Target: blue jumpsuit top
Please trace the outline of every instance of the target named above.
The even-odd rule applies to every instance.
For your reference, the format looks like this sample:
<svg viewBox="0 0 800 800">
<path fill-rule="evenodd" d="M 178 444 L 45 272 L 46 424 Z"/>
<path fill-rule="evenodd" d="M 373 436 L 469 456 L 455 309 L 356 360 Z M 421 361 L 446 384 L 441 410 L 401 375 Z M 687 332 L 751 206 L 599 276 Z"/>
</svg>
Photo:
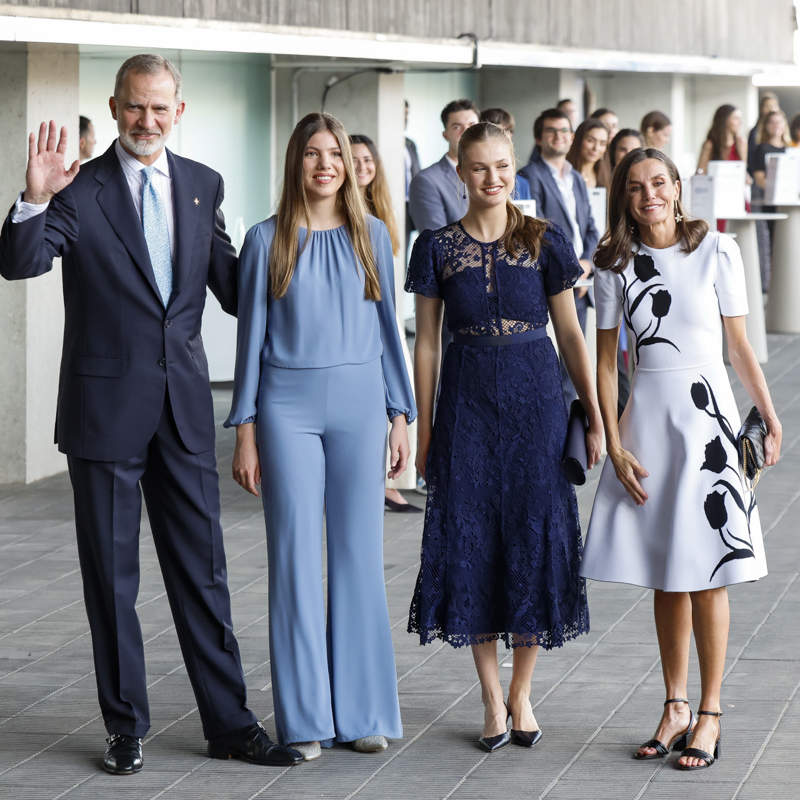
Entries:
<svg viewBox="0 0 800 800">
<path fill-rule="evenodd" d="M 381 357 L 387 414 L 390 418 L 403 413 L 411 423 L 416 417 L 416 409 L 395 317 L 392 242 L 384 223 L 372 216 L 367 217 L 371 242 L 377 264 L 382 300 L 375 301 L 364 298 L 364 270 L 357 260 L 346 226 L 312 232 L 311 239 L 299 256 L 287 293 L 277 301 L 268 293 L 269 253 L 277 221 L 274 216 L 252 227 L 247 234 L 240 253 L 238 273 L 238 327 L 233 402 L 225 428 L 256 419 L 261 363 L 292 369 L 329 367 L 346 364 L 362 364 Z M 302 227 L 299 234 L 299 249 L 303 246 L 307 233 Z"/>
</svg>

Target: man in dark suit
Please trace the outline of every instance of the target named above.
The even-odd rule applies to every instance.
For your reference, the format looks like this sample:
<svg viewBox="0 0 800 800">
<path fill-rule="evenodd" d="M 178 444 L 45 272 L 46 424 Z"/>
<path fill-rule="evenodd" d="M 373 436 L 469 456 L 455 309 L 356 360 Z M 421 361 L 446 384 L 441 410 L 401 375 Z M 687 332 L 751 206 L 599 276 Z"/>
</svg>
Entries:
<svg viewBox="0 0 800 800">
<path fill-rule="evenodd" d="M 409 207 L 414 226 L 418 231 L 435 230 L 455 222 L 465 215 L 468 205 L 465 188 L 456 172 L 458 143 L 464 131 L 472 125 L 477 123 L 479 118 L 478 110 L 473 102 L 465 98 L 448 103 L 440 113 L 444 130 L 442 134 L 448 145 L 448 151 L 440 160 L 419 172 L 411 182 L 409 189 Z"/>
<path fill-rule="evenodd" d="M 580 173 L 571 166 L 566 157 L 573 140 L 572 126 L 568 114 L 558 108 L 544 110 L 535 121 L 533 131 L 538 151 L 534 153 L 532 160 L 519 173 L 530 182 L 532 198 L 536 201 L 536 215 L 558 225 L 573 242 L 576 255 L 584 271 L 582 278 L 588 278 L 592 270 L 592 257 L 598 243 L 599 235 L 593 219 L 586 185 Z M 575 291 L 576 306 L 582 330 L 586 329 L 586 313 L 589 302 L 586 287 L 578 287 Z M 562 363 L 562 375 L 565 397 L 570 401 L 576 394 Z"/>
<path fill-rule="evenodd" d="M 66 129 L 42 123 L 38 138 L 30 134 L 26 187 L 5 222 L 0 237 L 0 272 L 7 279 L 31 278 L 51 270 L 53 257 L 62 257 L 65 310 L 65 326 L 56 420 L 56 442 L 67 458 L 74 495 L 77 538 L 101 710 L 109 734 L 103 768 L 114 774 L 130 774 L 142 768 L 141 738 L 149 728 L 143 643 L 135 606 L 139 579 L 138 546 L 142 491 L 178 636 L 212 758 L 236 757 L 259 764 L 290 765 L 303 758 L 295 751 L 273 744 L 246 705 L 246 690 L 238 647 L 232 626 L 219 508 L 212 400 L 200 331 L 207 284 L 230 314 L 236 312 L 236 255 L 224 228 L 222 178 L 209 168 L 166 151 L 165 142 L 183 112 L 180 74 L 161 56 L 138 55 L 123 63 L 109 104 L 120 137 L 101 157 L 65 170 Z"/>
</svg>

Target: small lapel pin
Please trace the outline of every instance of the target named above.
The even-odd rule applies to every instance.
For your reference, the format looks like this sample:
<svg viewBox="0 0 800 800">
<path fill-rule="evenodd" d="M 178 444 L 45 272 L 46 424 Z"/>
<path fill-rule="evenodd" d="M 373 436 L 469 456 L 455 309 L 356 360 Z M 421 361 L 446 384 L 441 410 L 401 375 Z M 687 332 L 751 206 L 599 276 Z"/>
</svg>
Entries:
<svg viewBox="0 0 800 800">
<path fill-rule="evenodd" d="M 193 198 L 193 202 L 195 206 L 199 206 L 200 202 L 198 197 Z"/>
</svg>

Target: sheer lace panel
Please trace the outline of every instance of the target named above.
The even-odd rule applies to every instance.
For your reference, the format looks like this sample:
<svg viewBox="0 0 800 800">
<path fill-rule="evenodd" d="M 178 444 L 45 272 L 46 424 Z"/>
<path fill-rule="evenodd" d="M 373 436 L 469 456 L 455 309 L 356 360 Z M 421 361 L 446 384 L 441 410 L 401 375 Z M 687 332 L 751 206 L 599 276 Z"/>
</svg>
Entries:
<svg viewBox="0 0 800 800">
<path fill-rule="evenodd" d="M 532 258 L 526 250 L 518 257 L 510 255 L 501 242 L 484 243 L 471 238 L 458 223 L 442 232 L 443 265 L 440 280 L 445 281 L 455 275 L 470 269 L 480 269 L 484 272 L 485 291 L 488 296 L 491 319 L 471 326 L 457 329 L 457 333 L 464 335 L 487 336 L 510 335 L 535 329 L 542 325 L 531 321 L 500 318 L 496 271 L 496 265 L 500 263 L 520 268 L 541 269 L 540 263 Z"/>
</svg>

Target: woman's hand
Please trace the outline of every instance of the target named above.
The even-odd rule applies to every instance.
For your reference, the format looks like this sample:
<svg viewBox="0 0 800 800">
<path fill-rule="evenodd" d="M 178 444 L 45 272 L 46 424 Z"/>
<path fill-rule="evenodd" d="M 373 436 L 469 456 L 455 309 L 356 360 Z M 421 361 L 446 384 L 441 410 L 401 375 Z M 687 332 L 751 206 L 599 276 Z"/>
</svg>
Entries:
<svg viewBox="0 0 800 800">
<path fill-rule="evenodd" d="M 427 437 L 420 435 L 419 424 L 418 422 L 418 432 L 415 465 L 417 473 L 425 480 L 426 479 L 425 472 L 431 440 L 430 436 Z"/>
<path fill-rule="evenodd" d="M 620 447 L 613 451 L 608 452 L 614 466 L 617 477 L 637 505 L 643 505 L 649 497 L 638 480 L 650 475 L 632 453 Z"/>
<path fill-rule="evenodd" d="M 236 443 L 233 457 L 232 470 L 233 478 L 243 489 L 256 496 L 260 496 L 259 487 L 261 480 L 261 474 L 259 457 L 255 434 L 255 423 L 245 423 L 237 426 Z"/>
<path fill-rule="evenodd" d="M 387 474 L 388 479 L 394 479 L 400 475 L 406 470 L 410 453 L 410 448 L 408 440 L 407 421 L 404 414 L 400 414 L 392 418 L 391 423 L 391 428 L 389 436 L 390 464 L 390 468 Z"/>
<path fill-rule="evenodd" d="M 594 425 L 590 424 L 587 429 L 585 437 L 587 454 L 587 467 L 589 471 L 598 463 L 601 457 L 603 437 L 603 430 L 601 422 Z"/>
<path fill-rule="evenodd" d="M 775 415 L 770 418 L 765 420 L 768 432 L 764 440 L 764 447 L 765 457 L 764 466 L 774 466 L 780 460 L 780 452 L 782 440 L 782 428 L 781 424 Z"/>
</svg>

